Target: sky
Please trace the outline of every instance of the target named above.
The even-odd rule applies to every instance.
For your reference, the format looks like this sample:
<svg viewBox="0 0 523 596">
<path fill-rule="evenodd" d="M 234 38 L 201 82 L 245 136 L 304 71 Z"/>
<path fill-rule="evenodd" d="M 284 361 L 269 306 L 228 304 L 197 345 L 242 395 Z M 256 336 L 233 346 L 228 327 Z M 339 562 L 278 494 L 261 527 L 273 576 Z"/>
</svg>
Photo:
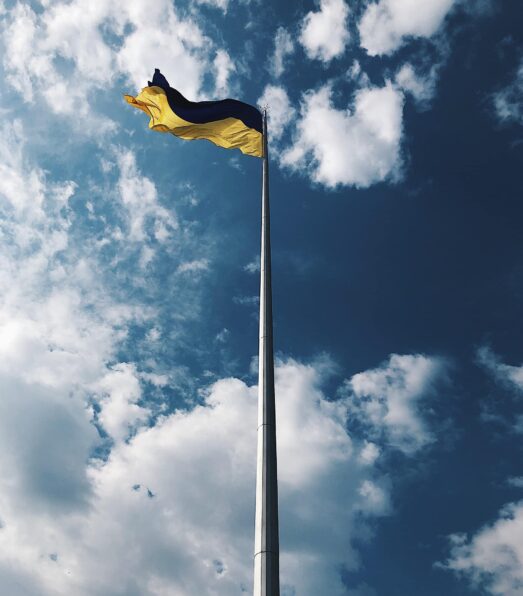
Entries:
<svg viewBox="0 0 523 596">
<path fill-rule="evenodd" d="M 0 9 L 0 593 L 12 596 L 229 596 L 252 593 L 256 428 L 261 160 L 202 141 L 186 141 L 148 130 L 146 116 L 126 104 L 122 94 L 139 92 L 159 67 L 171 85 L 193 100 L 232 98 L 269 107 L 269 122 L 282 596 L 447 596 L 523 594 L 523 276 L 521 177 L 523 142 L 523 5 L 517 0 L 333 0 L 279 2 L 254 0 L 2 1 Z"/>
</svg>

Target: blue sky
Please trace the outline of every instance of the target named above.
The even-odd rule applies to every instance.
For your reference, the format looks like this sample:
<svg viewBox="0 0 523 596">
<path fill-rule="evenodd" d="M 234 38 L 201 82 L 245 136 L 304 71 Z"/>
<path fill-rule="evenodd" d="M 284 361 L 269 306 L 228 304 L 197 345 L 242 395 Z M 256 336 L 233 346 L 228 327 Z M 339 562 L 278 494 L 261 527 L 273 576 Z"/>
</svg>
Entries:
<svg viewBox="0 0 523 596">
<path fill-rule="evenodd" d="M 0 287 L 0 593 L 15 596 L 227 596 L 251 592 L 254 527 L 257 313 L 261 161 L 203 142 L 187 142 L 147 130 L 146 117 L 126 105 L 121 95 L 138 91 L 159 67 L 172 85 L 192 99 L 231 97 L 270 106 L 271 189 L 281 533 L 281 575 L 283 596 L 408 596 L 519 595 L 523 593 L 523 400 L 521 194 L 523 99 L 522 7 L 516 1 L 462 0 L 329 0 L 279 3 L 250 0 L 9 2 L 0 5 Z"/>
</svg>

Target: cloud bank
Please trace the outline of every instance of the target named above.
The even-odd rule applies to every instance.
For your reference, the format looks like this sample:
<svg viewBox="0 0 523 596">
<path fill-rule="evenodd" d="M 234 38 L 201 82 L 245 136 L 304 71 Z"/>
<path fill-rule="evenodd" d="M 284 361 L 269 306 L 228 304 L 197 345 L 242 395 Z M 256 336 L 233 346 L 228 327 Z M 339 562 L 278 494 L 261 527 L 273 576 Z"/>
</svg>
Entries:
<svg viewBox="0 0 523 596">
<path fill-rule="evenodd" d="M 67 402 L 66 396 L 54 398 L 61 405 L 30 443 L 12 463 L 9 450 L 3 452 L 4 467 L 10 463 L 27 476 L 10 478 L 11 490 L 2 491 L 1 567 L 10 571 L 0 582 L 18 581 L 31 594 L 115 595 L 123 592 L 127 594 L 230 594 L 250 587 L 252 559 L 256 402 L 257 390 L 236 379 L 223 379 L 208 387 L 202 405 L 159 418 L 154 427 L 141 427 L 129 441 L 115 443 L 107 460 L 87 459 L 88 447 L 96 442 L 96 434 L 81 403 Z M 280 491 L 283 585 L 297 593 L 310 596 L 324 590 L 340 596 L 346 592 L 339 574 L 340 566 L 352 570 L 359 564 L 353 541 L 364 536 L 364 520 L 387 513 L 389 506 L 388 482 L 374 466 L 378 452 L 350 438 L 345 428 L 349 403 L 328 401 L 320 389 L 326 371 L 322 365 L 305 365 L 289 360 L 277 366 L 276 385 L 278 394 Z M 115 404 L 123 402 L 117 392 L 133 395 L 138 391 L 133 370 L 121 365 L 101 381 Z M 50 522 L 48 516 L 56 509 L 44 500 L 56 478 L 48 474 L 65 466 L 69 484 L 70 514 L 65 508 Z M 98 418 L 116 438 L 128 419 L 128 410 L 106 413 Z M 26 485 L 32 470 L 41 466 L 39 456 L 49 460 L 40 477 L 46 478 L 43 486 Z M 37 503 L 27 509 L 12 484 Z M 39 446 L 53 432 L 56 452 Z M 21 386 L 12 385 L 12 398 L 23 402 Z M 43 398 L 32 386 L 30 408 Z M 40 424 L 42 410 L 37 408 L 31 419 Z M 45 407 L 54 412 L 53 401 L 45 400 Z M 131 386 L 116 381 L 124 374 Z M 13 438 L 2 429 L 1 437 Z M 77 478 L 68 470 L 77 469 Z"/>
<path fill-rule="evenodd" d="M 519 596 L 523 587 L 523 501 L 506 505 L 499 513 L 498 518 L 494 523 L 485 526 L 469 539 L 465 534 L 455 534 L 450 537 L 451 547 L 449 560 L 442 566 L 469 580 L 473 588 L 483 590 L 490 594 L 497 596 Z"/>
</svg>

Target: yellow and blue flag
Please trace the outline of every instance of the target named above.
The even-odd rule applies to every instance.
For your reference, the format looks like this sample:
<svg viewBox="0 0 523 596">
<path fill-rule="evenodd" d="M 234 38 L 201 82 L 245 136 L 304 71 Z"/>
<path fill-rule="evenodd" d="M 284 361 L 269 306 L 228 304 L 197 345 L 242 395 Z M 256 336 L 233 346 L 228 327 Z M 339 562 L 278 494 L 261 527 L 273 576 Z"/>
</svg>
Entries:
<svg viewBox="0 0 523 596">
<path fill-rule="evenodd" d="M 253 106 L 234 99 L 227 99 L 219 101 L 211 101 L 193 102 L 188 100 L 178 91 L 170 87 L 166 79 L 156 68 L 153 79 L 136 97 L 128 95 L 124 96 L 128 103 L 145 112 L 150 117 L 149 128 L 162 132 L 168 132 L 183 139 L 206 139 L 221 147 L 228 148 L 237 148 L 245 154 L 259 157 L 263 157 L 263 139 L 262 116 L 259 110 Z"/>
</svg>

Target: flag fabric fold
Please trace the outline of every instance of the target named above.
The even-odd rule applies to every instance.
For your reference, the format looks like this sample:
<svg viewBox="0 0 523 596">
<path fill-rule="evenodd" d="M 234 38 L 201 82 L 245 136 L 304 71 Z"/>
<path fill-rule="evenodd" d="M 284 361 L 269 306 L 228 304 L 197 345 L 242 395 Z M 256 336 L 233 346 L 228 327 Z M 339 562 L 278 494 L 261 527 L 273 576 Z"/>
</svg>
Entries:
<svg viewBox="0 0 523 596">
<path fill-rule="evenodd" d="M 259 110 L 253 106 L 234 99 L 214 101 L 190 102 L 178 91 L 170 87 L 164 76 L 156 69 L 152 81 L 136 97 L 128 95 L 123 96 L 129 104 L 143 111 L 150 117 L 149 128 L 162 132 L 168 132 L 185 140 L 206 139 L 221 147 L 228 148 L 237 148 L 245 154 L 259 157 L 263 157 L 263 139 L 262 116 Z"/>
</svg>

